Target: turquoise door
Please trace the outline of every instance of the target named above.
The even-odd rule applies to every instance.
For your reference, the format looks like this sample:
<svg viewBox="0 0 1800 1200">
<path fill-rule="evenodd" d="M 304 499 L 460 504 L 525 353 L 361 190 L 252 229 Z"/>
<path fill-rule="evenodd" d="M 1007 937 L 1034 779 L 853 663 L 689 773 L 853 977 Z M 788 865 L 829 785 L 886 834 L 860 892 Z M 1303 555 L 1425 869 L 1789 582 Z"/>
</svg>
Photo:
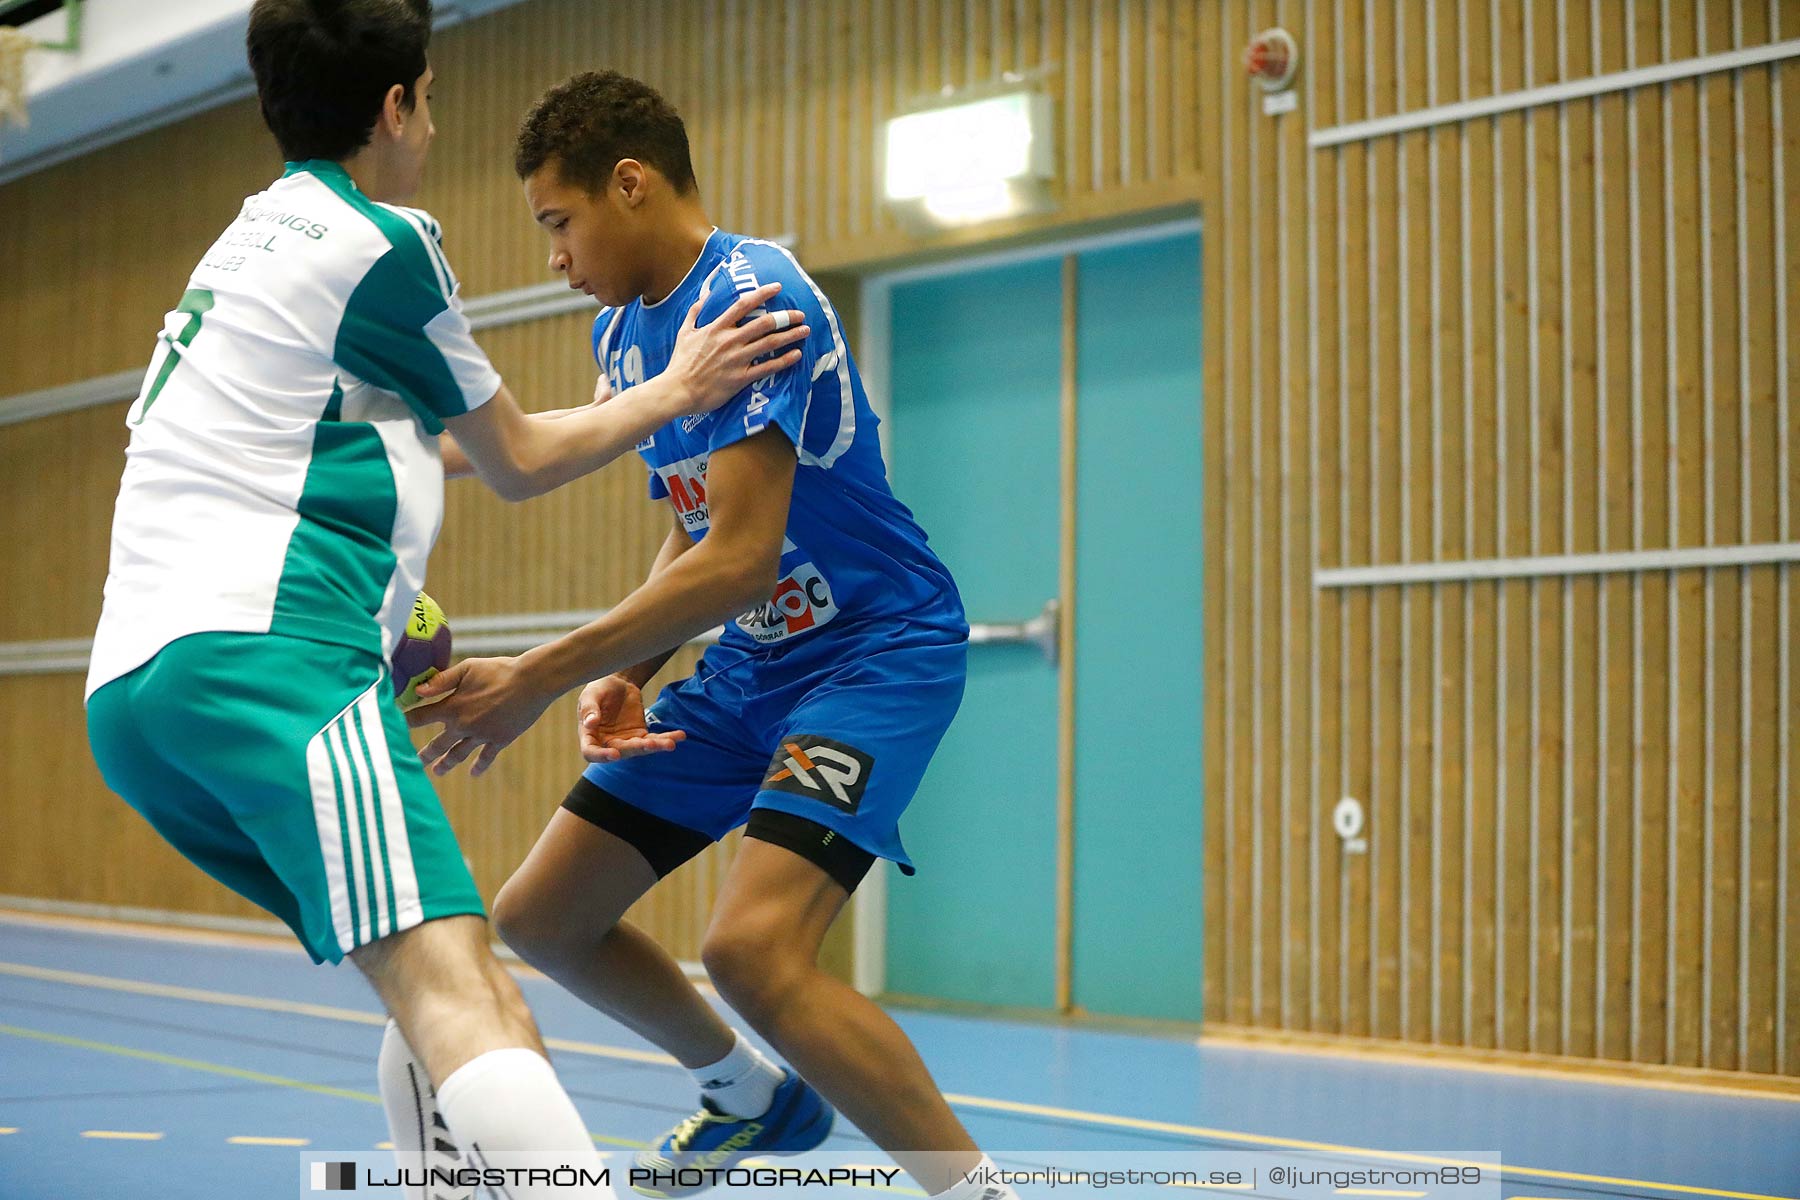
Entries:
<svg viewBox="0 0 1800 1200">
<path fill-rule="evenodd" d="M 1199 235 L 1184 234 L 1079 252 L 1072 303 L 1076 320 L 1077 470 L 1074 894 L 1070 949 L 1072 999 L 1077 1010 L 1196 1021 L 1201 1016 L 1200 532 Z M 894 285 L 890 295 L 890 457 L 896 491 L 913 508 L 960 585 L 972 622 L 1021 622 L 1057 595 L 1061 546 L 1059 481 L 1064 259 L 1052 257 Z M 1032 645 L 972 646 L 966 700 L 901 827 L 920 874 L 889 877 L 886 987 L 893 993 L 1043 1010 L 1056 1004 L 1057 667 Z"/>
<path fill-rule="evenodd" d="M 1073 995 L 1075 1006 L 1097 1013 L 1198 1021 L 1201 1015 L 1201 661 L 1200 250 L 1197 234 L 1094 251 L 1079 256 L 1076 296 L 1078 429 Z"/>
<path fill-rule="evenodd" d="M 1057 593 L 1059 556 L 1060 260 L 1050 260 L 895 286 L 891 295 L 890 456 L 895 490 L 915 513 L 957 580 L 972 622 L 1016 621 L 1035 615 Z M 997 1005 L 1048 1007 L 1054 1005 L 1057 683 L 1056 669 L 1032 646 L 972 646 L 964 702 L 900 828 L 919 873 L 911 880 L 892 873 L 888 891 L 888 991 Z"/>
</svg>

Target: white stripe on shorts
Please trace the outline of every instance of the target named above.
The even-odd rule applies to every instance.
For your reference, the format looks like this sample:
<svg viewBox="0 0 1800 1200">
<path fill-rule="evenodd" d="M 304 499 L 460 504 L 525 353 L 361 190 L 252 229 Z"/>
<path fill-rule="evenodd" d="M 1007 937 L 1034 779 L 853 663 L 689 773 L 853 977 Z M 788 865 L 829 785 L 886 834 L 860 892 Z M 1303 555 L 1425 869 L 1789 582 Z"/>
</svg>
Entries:
<svg viewBox="0 0 1800 1200">
<path fill-rule="evenodd" d="M 373 914 L 368 903 L 369 881 L 365 858 L 363 829 L 365 824 L 344 732 L 340 717 L 325 732 L 336 763 L 349 834 L 351 865 L 349 879 L 353 891 L 357 920 L 354 939 L 345 950 L 371 941 Z"/>
<path fill-rule="evenodd" d="M 307 771 L 327 888 L 332 925 L 340 950 L 347 951 L 355 945 L 355 931 L 352 925 L 343 849 L 344 832 L 339 819 L 337 789 L 331 763 L 332 751 L 327 745 L 327 731 L 320 731 L 307 745 Z"/>
<path fill-rule="evenodd" d="M 382 723 L 382 702 L 375 689 L 358 698 L 357 709 L 361 712 L 382 810 L 387 869 L 394 893 L 393 932 L 406 929 L 419 922 L 422 912 L 418 882 L 414 868 L 402 796 L 394 773 L 391 753 Z"/>
<path fill-rule="evenodd" d="M 387 881 L 376 809 L 378 801 L 371 770 L 355 718 L 356 708 L 355 703 L 338 721 L 356 773 L 357 793 L 367 850 L 367 866 L 371 873 L 368 894 L 373 915 L 371 941 L 386 936 L 393 931 L 387 901 Z"/>
</svg>

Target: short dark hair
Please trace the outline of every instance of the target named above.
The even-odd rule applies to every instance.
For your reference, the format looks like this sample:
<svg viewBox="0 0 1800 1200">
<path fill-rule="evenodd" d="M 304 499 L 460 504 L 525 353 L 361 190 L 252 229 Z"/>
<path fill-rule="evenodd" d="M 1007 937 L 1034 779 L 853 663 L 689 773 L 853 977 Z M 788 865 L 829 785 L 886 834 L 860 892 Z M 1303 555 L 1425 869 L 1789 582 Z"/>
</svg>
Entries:
<svg viewBox="0 0 1800 1200">
<path fill-rule="evenodd" d="M 650 85 L 611 70 L 581 73 L 545 93 L 526 115 L 517 136 L 514 170 L 522 180 L 554 160 L 563 181 L 592 193 L 603 189 L 620 159 L 633 158 L 658 170 L 682 195 L 697 187 L 685 126 L 675 108 Z"/>
<path fill-rule="evenodd" d="M 255 77 L 263 117 L 288 161 L 345 159 L 367 144 L 389 89 L 397 83 L 406 88 L 404 104 L 414 105 L 413 84 L 426 71 L 432 14 L 431 0 L 257 0 L 251 11 L 246 42 L 249 61 Z"/>
</svg>

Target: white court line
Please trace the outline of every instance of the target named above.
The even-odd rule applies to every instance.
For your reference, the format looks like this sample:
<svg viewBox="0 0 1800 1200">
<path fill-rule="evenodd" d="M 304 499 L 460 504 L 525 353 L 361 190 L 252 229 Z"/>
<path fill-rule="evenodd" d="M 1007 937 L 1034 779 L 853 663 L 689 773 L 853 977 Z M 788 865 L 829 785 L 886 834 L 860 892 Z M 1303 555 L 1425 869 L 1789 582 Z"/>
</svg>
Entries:
<svg viewBox="0 0 1800 1200">
<path fill-rule="evenodd" d="M 1493 1164 L 1299 1139 L 1279 1137 L 946 1092 L 945 1098 L 952 1106 L 1138 1131 L 1160 1133 L 1245 1146 L 1313 1151 L 1359 1158 L 1440 1166 L 1476 1166 L 1492 1168 Z M 137 981 L 0 962 L 0 974 L 134 994 L 146 994 L 199 1002 L 373 1024 L 385 1024 L 385 1017 L 360 1011 Z M 1534 1178 L 1611 1185 L 1736 1200 L 1793 1200 L 1797 1198 L 1506 1164 L 1498 1170 L 1503 1178 Z M 645 1052 L 597 1044 L 546 1039 L 546 1046 L 576 1053 L 646 1062 Z M 673 1066 L 674 1060 L 658 1056 L 664 1062 Z"/>
</svg>

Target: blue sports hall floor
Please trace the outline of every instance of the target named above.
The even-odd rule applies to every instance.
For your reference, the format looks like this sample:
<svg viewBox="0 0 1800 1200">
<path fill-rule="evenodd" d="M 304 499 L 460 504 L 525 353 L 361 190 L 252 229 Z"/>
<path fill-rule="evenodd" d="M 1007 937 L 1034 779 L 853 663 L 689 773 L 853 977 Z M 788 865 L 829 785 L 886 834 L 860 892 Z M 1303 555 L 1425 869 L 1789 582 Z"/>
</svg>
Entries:
<svg viewBox="0 0 1800 1200">
<path fill-rule="evenodd" d="M 1106 1150 L 1105 1162 L 1168 1163 L 1196 1153 L 1286 1154 L 1327 1167 L 1415 1164 L 1452 1151 L 1500 1153 L 1500 1185 L 1486 1196 L 1800 1198 L 1800 1096 L 1604 1081 L 1552 1073 L 1235 1045 L 900 1009 L 896 1013 L 976 1139 L 1010 1170 Z M 125 1196 L 225 1198 L 305 1195 L 304 1154 L 335 1149 L 374 1153 L 386 1136 L 372 1071 L 383 1023 L 374 995 L 353 968 L 315 968 L 297 948 L 256 939 L 0 913 L 0 1196 L 7 1200 L 65 1200 Z M 692 1110 L 692 1080 L 666 1057 L 540 977 L 522 971 L 521 984 L 552 1047 L 556 1067 L 611 1163 Z M 842 1122 L 825 1147 L 869 1164 L 888 1160 Z M 1343 1194 L 1398 1196 L 1452 1195 L 1455 1189 L 1325 1189 Z M 1082 1188 L 1025 1188 L 1023 1196 L 1085 1194 Z M 1236 1194 L 1275 1197 L 1295 1194 L 1263 1185 Z M 889 1192 L 920 1196 L 901 1175 Z M 1192 1195 L 1165 1187 L 1130 1194 Z"/>
</svg>

